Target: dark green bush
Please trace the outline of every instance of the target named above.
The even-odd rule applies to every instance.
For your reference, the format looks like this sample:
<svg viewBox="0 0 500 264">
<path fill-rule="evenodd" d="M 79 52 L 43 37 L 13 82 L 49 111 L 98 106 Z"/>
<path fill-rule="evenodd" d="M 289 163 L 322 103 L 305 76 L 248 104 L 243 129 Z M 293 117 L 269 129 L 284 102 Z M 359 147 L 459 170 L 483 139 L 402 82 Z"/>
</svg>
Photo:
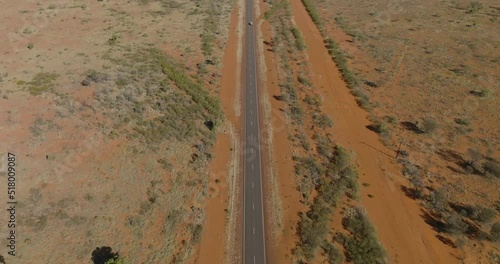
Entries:
<svg viewBox="0 0 500 264">
<path fill-rule="evenodd" d="M 327 241 L 324 241 L 322 245 L 322 248 L 327 255 L 327 259 L 329 264 L 340 264 L 344 262 L 344 256 L 342 252 L 338 249 L 331 243 Z"/>
<path fill-rule="evenodd" d="M 490 235 L 490 240 L 495 241 L 493 242 L 500 241 L 500 222 L 496 222 L 491 226 Z"/>
<path fill-rule="evenodd" d="M 484 161 L 483 168 L 484 170 L 486 175 L 491 175 L 497 178 L 500 178 L 500 165 L 498 162 L 489 160 L 485 162 Z"/>
<path fill-rule="evenodd" d="M 423 131 L 425 133 L 432 133 L 438 128 L 438 124 L 432 119 L 428 118 L 424 118 L 422 122 L 422 126 L 421 131 Z"/>
<path fill-rule="evenodd" d="M 343 222 L 344 227 L 350 232 L 350 236 L 347 236 L 344 241 L 344 247 L 347 252 L 347 257 L 349 261 L 358 264 L 362 264 L 387 263 L 386 252 L 376 237 L 375 230 L 365 214 L 360 208 L 351 208 L 351 214 L 344 217 Z"/>
</svg>

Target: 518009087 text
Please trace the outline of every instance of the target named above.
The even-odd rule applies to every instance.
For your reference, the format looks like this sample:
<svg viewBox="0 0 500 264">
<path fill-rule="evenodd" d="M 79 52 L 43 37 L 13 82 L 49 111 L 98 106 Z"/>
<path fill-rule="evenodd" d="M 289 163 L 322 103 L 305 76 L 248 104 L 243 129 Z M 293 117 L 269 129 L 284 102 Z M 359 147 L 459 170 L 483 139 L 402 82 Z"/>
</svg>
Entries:
<svg viewBox="0 0 500 264">
<path fill-rule="evenodd" d="M 7 165 L 8 184 L 7 193 L 8 197 L 7 204 L 8 209 L 7 210 L 9 213 L 8 222 L 7 226 L 9 231 L 7 239 L 8 241 L 7 247 L 9 248 L 8 254 L 12 256 L 16 256 L 16 207 L 17 203 L 16 198 L 16 155 L 9 152 L 7 156 Z"/>
</svg>

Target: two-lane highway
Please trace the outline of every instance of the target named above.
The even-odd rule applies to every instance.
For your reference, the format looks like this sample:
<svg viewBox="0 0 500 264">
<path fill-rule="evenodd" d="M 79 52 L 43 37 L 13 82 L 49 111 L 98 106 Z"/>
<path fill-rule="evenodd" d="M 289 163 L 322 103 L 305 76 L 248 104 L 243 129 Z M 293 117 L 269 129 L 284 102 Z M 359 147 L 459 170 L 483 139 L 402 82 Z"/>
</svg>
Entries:
<svg viewBox="0 0 500 264">
<path fill-rule="evenodd" d="M 243 264 L 266 264 L 265 250 L 264 221 L 263 199 L 261 173 L 261 164 L 259 126 L 259 105 L 257 87 L 257 73 L 255 43 L 255 34 L 254 29 L 256 24 L 252 22 L 254 18 L 253 15 L 253 0 L 246 0 L 245 47 L 245 66 L 244 121 L 244 180 L 243 193 L 244 191 L 243 239 Z"/>
</svg>

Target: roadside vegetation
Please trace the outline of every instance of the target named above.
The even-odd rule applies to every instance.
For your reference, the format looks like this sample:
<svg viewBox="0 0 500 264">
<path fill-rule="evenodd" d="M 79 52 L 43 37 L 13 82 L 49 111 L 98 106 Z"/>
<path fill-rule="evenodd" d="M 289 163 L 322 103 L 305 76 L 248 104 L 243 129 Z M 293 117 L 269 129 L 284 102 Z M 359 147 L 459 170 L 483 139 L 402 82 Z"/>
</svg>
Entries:
<svg viewBox="0 0 500 264">
<path fill-rule="evenodd" d="M 320 31 L 324 39 L 325 46 L 328 50 L 333 60 L 339 68 L 344 80 L 348 86 L 351 90 L 353 95 L 356 96 L 357 103 L 362 107 L 368 110 L 370 110 L 372 106 L 371 106 L 368 95 L 366 93 L 360 85 L 361 84 L 360 77 L 349 68 L 348 63 L 346 56 L 339 46 L 328 34 L 324 28 L 322 20 L 317 10 L 316 4 L 311 0 L 301 0 L 311 18 L 316 25 Z"/>
<path fill-rule="evenodd" d="M 222 114 L 218 100 L 210 95 L 202 85 L 188 75 L 177 63 L 157 49 L 140 49 L 125 54 L 123 58 L 116 58 L 111 53 L 108 59 L 116 64 L 120 69 L 121 74 L 110 81 L 117 83 L 116 90 L 105 87 L 100 88 L 96 93 L 97 98 L 107 110 L 117 113 L 119 117 L 116 121 L 109 135 L 116 135 L 126 132 L 131 137 L 139 137 L 152 146 L 164 140 L 175 138 L 180 141 L 190 141 L 194 138 L 198 138 L 208 146 L 212 146 L 215 139 L 215 129 L 222 119 Z M 154 113 L 152 119 L 143 114 L 147 112 Z M 93 76 L 104 73 L 94 73 L 87 76 Z"/>
<path fill-rule="evenodd" d="M 331 141 L 329 132 L 335 125 L 328 115 L 321 111 L 322 101 L 308 75 L 307 60 L 301 52 L 305 47 L 300 31 L 291 21 L 288 1 L 268 1 L 269 8 L 265 15 L 274 29 L 272 48 L 280 62 L 279 68 L 283 69 L 284 74 L 280 79 L 281 95 L 274 98 L 288 104 L 285 112 L 289 119 L 290 139 L 293 145 L 293 160 L 295 164 L 296 185 L 301 197 L 301 202 L 307 206 L 308 210 L 300 213 L 300 220 L 297 224 L 297 234 L 299 241 L 293 251 L 295 260 L 299 263 L 309 263 L 314 260 L 323 259 L 329 263 L 342 263 L 345 259 L 357 263 L 386 263 L 385 251 L 376 238 L 376 232 L 366 216 L 356 204 L 359 196 L 358 176 L 354 163 L 354 154 Z M 334 222 L 345 223 L 342 229 L 336 230 L 331 227 Z M 341 207 L 351 208 L 344 212 Z M 361 212 L 358 214 L 345 212 Z"/>
</svg>

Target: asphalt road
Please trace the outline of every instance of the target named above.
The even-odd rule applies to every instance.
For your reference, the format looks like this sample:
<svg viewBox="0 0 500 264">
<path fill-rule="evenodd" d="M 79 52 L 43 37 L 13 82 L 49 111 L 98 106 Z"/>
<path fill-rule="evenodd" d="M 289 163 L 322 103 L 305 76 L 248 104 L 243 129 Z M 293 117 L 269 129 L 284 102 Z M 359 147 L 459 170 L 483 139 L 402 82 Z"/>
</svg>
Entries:
<svg viewBox="0 0 500 264">
<path fill-rule="evenodd" d="M 243 242 L 243 264 L 262 264 L 266 263 L 265 257 L 264 226 L 263 199 L 262 189 L 260 144 L 259 127 L 259 117 L 257 85 L 257 75 L 255 44 L 255 23 L 249 26 L 249 21 L 254 21 L 253 8 L 253 0 L 246 0 L 245 49 L 245 69 L 244 118 L 244 184 L 243 191 L 244 189 Z"/>
</svg>

